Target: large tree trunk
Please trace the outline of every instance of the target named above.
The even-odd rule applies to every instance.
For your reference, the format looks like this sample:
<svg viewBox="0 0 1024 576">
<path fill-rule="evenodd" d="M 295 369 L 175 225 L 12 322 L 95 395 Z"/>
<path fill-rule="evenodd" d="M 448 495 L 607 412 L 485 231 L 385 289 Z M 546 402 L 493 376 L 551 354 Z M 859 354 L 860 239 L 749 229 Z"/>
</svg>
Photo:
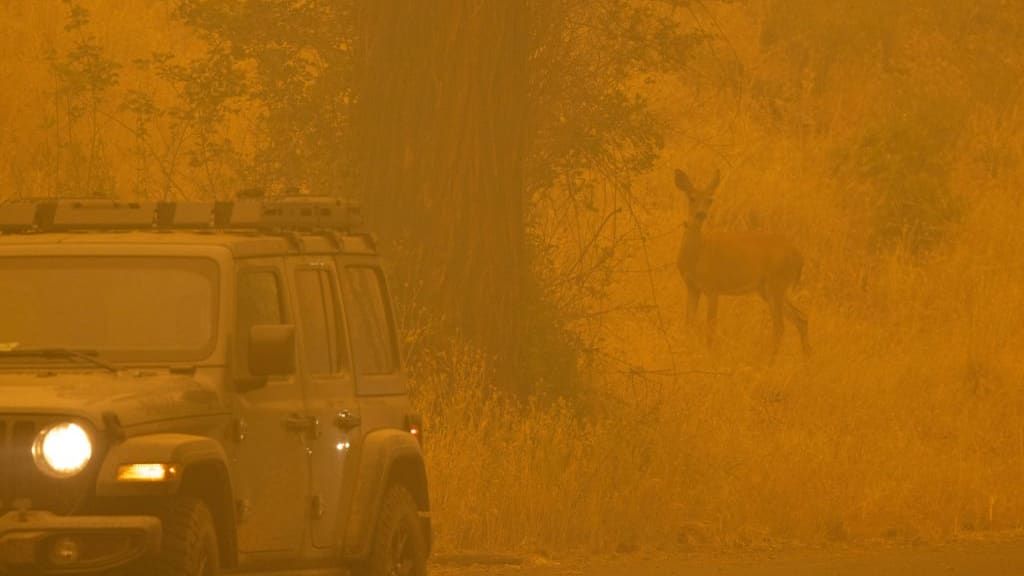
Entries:
<svg viewBox="0 0 1024 576">
<path fill-rule="evenodd" d="M 440 313 L 445 332 L 469 339 L 492 357 L 501 385 L 522 388 L 517 372 L 521 349 L 526 279 L 525 224 L 523 163 L 527 126 L 527 49 L 526 8 L 524 0 L 359 1 L 360 46 L 356 46 L 359 84 L 354 120 L 356 157 L 369 218 L 385 240 L 402 248 L 405 280 L 422 283 L 423 303 Z"/>
</svg>

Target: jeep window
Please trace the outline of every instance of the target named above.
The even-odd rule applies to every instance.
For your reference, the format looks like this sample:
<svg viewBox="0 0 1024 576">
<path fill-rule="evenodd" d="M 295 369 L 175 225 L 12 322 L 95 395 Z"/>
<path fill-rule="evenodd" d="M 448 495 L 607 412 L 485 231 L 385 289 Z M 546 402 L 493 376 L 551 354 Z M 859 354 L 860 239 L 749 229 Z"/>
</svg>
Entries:
<svg viewBox="0 0 1024 576">
<path fill-rule="evenodd" d="M 394 373 L 398 368 L 398 357 L 396 344 L 381 275 L 378 270 L 368 267 L 356 266 L 347 268 L 345 276 L 346 288 L 343 292 L 343 296 L 354 357 L 358 373 L 366 375 Z"/>
<path fill-rule="evenodd" d="M 19 348 L 65 348 L 75 350 L 92 350 L 110 360 L 150 362 L 200 360 L 212 350 L 215 341 L 218 284 L 217 265 L 213 260 L 199 258 L 88 256 L 0 257 L 0 342 Z"/>
<path fill-rule="evenodd" d="M 329 271 L 317 269 L 301 269 L 296 271 L 296 285 L 303 339 L 304 357 L 310 374 L 325 374 L 349 371 L 348 352 L 343 338 L 338 337 L 341 324 L 340 311 L 335 298 L 336 290 Z"/>
<path fill-rule="evenodd" d="M 238 346 L 237 345 L 238 370 L 245 375 L 248 370 L 248 349 L 250 328 L 255 325 L 266 324 L 280 324 L 284 322 L 279 277 L 273 270 L 244 270 L 239 273 L 237 281 L 237 306 L 236 323 Z"/>
</svg>

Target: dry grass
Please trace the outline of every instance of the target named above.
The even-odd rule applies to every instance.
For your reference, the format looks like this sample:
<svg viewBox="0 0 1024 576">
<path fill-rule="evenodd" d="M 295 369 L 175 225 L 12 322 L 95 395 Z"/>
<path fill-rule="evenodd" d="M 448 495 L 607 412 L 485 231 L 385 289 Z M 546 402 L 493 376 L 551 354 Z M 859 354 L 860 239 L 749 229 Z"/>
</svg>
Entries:
<svg viewBox="0 0 1024 576">
<path fill-rule="evenodd" d="M 943 292 L 923 278 L 891 271 L 884 279 L 894 295 L 918 295 L 890 311 L 900 323 L 848 312 L 823 299 L 809 307 L 815 312 L 816 355 L 809 361 L 787 356 L 771 366 L 748 367 L 746 360 L 758 354 L 758 331 L 745 332 L 743 323 L 756 317 L 757 310 L 731 318 L 721 331 L 742 345 L 711 357 L 697 352 L 689 360 L 726 370 L 724 375 L 687 376 L 666 384 L 648 383 L 639 400 L 631 401 L 625 381 L 607 381 L 598 409 L 583 413 L 560 403 L 519 406 L 489 394 L 481 362 L 470 355 L 453 357 L 438 378 L 452 378 L 460 384 L 439 397 L 437 380 L 420 380 L 420 401 L 428 415 L 430 471 L 442 547 L 500 549 L 605 549 L 638 543 L 740 545 L 762 542 L 887 538 L 938 539 L 980 529 L 1020 529 L 1024 520 L 1024 498 L 1018 489 L 1024 477 L 1024 363 L 1021 359 L 1021 281 L 984 286 L 983 280 L 953 279 L 960 287 Z M 927 299 L 975 292 L 974 303 L 963 306 Z"/>
<path fill-rule="evenodd" d="M 930 541 L 961 537 L 976 531 L 1020 530 L 1024 523 L 1024 360 L 1024 242 L 1018 229 L 1024 215 L 1013 176 L 985 183 L 958 226 L 934 253 L 912 256 L 894 246 L 878 251 L 855 229 L 856 215 L 830 208 L 828 187 L 811 173 L 796 177 L 784 169 L 766 185 L 781 191 L 788 178 L 787 211 L 768 218 L 767 227 L 785 229 L 804 249 L 810 263 L 797 299 L 810 314 L 815 353 L 808 361 L 799 356 L 794 330 L 788 329 L 784 355 L 772 365 L 763 356 L 769 336 L 768 313 L 757 298 L 724 299 L 719 321 L 719 347 L 711 353 L 681 325 L 683 290 L 671 263 L 680 236 L 671 233 L 650 247 L 658 299 L 668 329 L 659 332 L 654 318 L 607 317 L 608 353 L 650 369 L 707 370 L 721 374 L 681 373 L 678 378 L 607 373 L 591 384 L 595 399 L 582 406 L 537 402 L 522 407 L 489 393 L 484 363 L 466 351 L 453 351 L 419 370 L 418 394 L 429 425 L 428 453 L 440 548 L 545 551 L 630 549 L 636 546 L 745 546 L 884 540 Z M 772 203 L 774 197 L 738 184 L 753 175 L 740 173 L 722 188 L 716 227 L 742 227 L 740 215 Z M 625 274 L 611 296 L 622 302 L 647 298 L 645 283 Z M 673 212 L 651 215 L 654 228 L 682 221 L 682 201 L 669 199 Z M 979 190 L 963 181 L 960 190 Z"/>
</svg>

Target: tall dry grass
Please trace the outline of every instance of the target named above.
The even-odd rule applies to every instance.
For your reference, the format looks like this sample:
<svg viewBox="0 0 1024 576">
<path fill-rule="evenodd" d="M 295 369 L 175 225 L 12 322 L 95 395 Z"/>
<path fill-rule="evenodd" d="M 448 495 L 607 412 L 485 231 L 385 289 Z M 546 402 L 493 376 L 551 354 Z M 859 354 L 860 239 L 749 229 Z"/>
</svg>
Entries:
<svg viewBox="0 0 1024 576">
<path fill-rule="evenodd" d="M 484 362 L 469 353 L 453 352 L 418 381 L 419 402 L 427 415 L 430 474 L 441 548 L 527 549 L 609 549 L 637 545 L 738 545 L 873 539 L 943 539 L 978 530 L 1017 530 L 1024 522 L 1024 362 L 1020 355 L 1024 341 L 1024 270 L 970 265 L 974 259 L 955 252 L 923 269 L 894 260 L 879 263 L 870 293 L 856 306 L 808 291 L 804 299 L 813 321 L 816 353 L 809 361 L 791 354 L 770 365 L 759 362 L 768 331 L 766 313 L 753 302 L 739 303 L 722 316 L 720 349 L 711 354 L 700 350 L 700 338 L 682 338 L 672 345 L 688 351 L 681 365 L 718 370 L 721 374 L 680 376 L 677 381 L 629 383 L 623 376 L 600 382 L 601 400 L 588 411 L 557 402 L 516 404 L 488 391 Z M 632 341 L 642 347 L 643 334 Z"/>
<path fill-rule="evenodd" d="M 955 191 L 965 199 L 965 213 L 933 251 L 917 254 L 896 244 L 876 246 L 858 225 L 868 220 L 825 173 L 821 141 L 794 145 L 778 140 L 748 167 L 734 170 L 723 183 L 709 228 L 749 228 L 752 210 L 759 227 L 784 231 L 803 249 L 809 263 L 795 300 L 809 313 L 815 354 L 803 360 L 791 326 L 780 358 L 773 363 L 765 357 L 770 330 L 768 311 L 757 297 L 725 298 L 720 309 L 718 348 L 708 351 L 699 332 L 682 326 L 684 291 L 673 264 L 685 214 L 670 185 L 671 154 L 652 175 L 646 193 L 659 199 L 646 224 L 657 232 L 645 258 L 652 268 L 621 275 L 609 298 L 618 302 L 651 301 L 646 276 L 652 277 L 663 325 L 652 315 L 610 314 L 604 322 L 606 353 L 651 370 L 646 373 L 608 369 L 589 383 L 594 394 L 581 403 L 533 401 L 522 406 L 488 391 L 487 364 L 467 350 L 454 348 L 421 366 L 416 380 L 418 401 L 428 420 L 428 456 L 440 548 L 548 551 L 846 543 L 879 540 L 904 542 L 933 541 L 1024 528 L 1024 284 L 1024 204 L 1019 193 L 1024 175 L 1018 166 L 995 178 L 965 161 L 955 171 Z"/>
</svg>

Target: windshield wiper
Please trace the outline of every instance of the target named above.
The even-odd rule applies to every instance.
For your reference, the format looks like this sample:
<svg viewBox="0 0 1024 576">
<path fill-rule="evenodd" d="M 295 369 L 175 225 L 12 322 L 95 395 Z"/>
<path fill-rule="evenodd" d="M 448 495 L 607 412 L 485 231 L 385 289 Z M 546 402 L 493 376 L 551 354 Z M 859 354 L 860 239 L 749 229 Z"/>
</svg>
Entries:
<svg viewBox="0 0 1024 576">
<path fill-rule="evenodd" d="M 28 357 L 57 358 L 67 358 L 80 360 L 115 373 L 119 371 L 115 365 L 98 358 L 98 352 L 94 350 L 84 350 L 65 348 L 15 348 L 7 350 L 0 349 L 0 357 Z"/>
</svg>

